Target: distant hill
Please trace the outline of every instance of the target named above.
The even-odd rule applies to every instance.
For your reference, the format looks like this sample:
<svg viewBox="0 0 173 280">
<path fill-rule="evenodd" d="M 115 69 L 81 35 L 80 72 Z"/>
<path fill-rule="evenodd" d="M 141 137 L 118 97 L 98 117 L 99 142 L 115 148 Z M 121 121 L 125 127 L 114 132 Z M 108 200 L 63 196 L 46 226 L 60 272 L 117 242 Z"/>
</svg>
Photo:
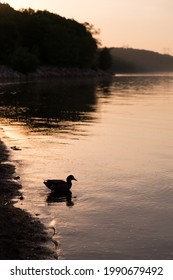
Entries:
<svg viewBox="0 0 173 280">
<path fill-rule="evenodd" d="M 110 51 L 112 56 L 113 64 L 112 62 L 112 67 L 113 71 L 117 73 L 132 72 L 162 72 L 173 71 L 173 56 L 165 54 L 160 54 L 156 52 L 146 50 L 142 50 L 129 48 L 111 48 Z"/>
</svg>

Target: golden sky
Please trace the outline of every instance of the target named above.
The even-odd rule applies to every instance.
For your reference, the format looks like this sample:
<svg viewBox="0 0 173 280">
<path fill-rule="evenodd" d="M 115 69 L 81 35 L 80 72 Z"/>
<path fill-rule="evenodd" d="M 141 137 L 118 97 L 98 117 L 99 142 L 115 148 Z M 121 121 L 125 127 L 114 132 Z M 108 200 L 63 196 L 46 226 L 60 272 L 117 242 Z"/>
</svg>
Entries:
<svg viewBox="0 0 173 280">
<path fill-rule="evenodd" d="M 47 10 L 58 14 L 67 18 L 72 18 L 81 23 L 86 22 L 92 23 L 96 28 L 101 30 L 100 38 L 103 46 L 112 47 L 129 47 L 157 51 L 161 53 L 168 53 L 173 55 L 173 37 L 172 33 L 173 27 L 173 0 L 7 0 L 2 2 L 6 2 L 16 9 L 25 8 L 29 7 L 38 10 Z"/>
</svg>

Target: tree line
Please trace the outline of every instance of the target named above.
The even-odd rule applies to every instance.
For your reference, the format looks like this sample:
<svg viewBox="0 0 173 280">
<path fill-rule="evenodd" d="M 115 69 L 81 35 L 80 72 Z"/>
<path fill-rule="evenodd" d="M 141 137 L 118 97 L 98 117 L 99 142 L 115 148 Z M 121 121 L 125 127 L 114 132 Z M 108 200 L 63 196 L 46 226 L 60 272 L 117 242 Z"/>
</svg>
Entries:
<svg viewBox="0 0 173 280">
<path fill-rule="evenodd" d="M 31 9 L 25 9 L 18 11 L 15 10 L 7 4 L 0 3 L 0 32 L 1 36 L 0 53 L 0 64 L 9 65 L 14 69 L 24 73 L 35 71 L 41 65 L 47 66 L 66 67 L 89 68 L 100 68 L 104 70 L 108 69 L 111 65 L 111 57 L 108 48 L 100 49 L 98 47 L 98 42 L 88 24 L 81 24 L 72 19 L 67 19 L 56 14 L 45 11 L 35 11 Z"/>
</svg>

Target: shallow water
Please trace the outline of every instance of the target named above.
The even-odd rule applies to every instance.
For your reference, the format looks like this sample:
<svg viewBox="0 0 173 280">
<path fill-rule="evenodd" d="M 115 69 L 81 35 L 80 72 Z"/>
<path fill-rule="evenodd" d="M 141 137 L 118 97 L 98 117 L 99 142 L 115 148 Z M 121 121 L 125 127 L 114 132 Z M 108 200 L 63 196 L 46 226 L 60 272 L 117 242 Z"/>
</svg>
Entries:
<svg viewBox="0 0 173 280">
<path fill-rule="evenodd" d="M 151 75 L 117 76 L 111 81 L 83 80 L 73 79 L 58 81 L 19 83 L 8 83 L 0 85 L 0 104 L 1 110 L 0 117 L 2 139 L 7 143 L 9 147 L 16 146 L 22 150 L 11 150 L 11 157 L 17 167 L 17 173 L 21 177 L 23 200 L 16 198 L 16 207 L 21 207 L 39 217 L 46 226 L 51 236 L 51 227 L 55 227 L 57 233 L 54 237 L 58 243 L 57 251 L 60 259 L 173 259 L 173 253 L 173 171 L 173 74 L 165 75 Z M 50 193 L 43 183 L 44 179 L 55 178 L 65 179 L 69 174 L 73 174 L 79 181 L 73 183 L 72 192 L 72 201 L 68 201 L 64 198 L 50 197 Z"/>
</svg>

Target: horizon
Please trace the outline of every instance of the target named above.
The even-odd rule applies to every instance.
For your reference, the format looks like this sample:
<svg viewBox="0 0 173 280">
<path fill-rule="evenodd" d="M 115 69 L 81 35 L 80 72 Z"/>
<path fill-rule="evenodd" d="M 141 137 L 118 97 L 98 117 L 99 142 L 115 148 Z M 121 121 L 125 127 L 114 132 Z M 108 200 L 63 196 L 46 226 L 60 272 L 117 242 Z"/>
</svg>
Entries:
<svg viewBox="0 0 173 280">
<path fill-rule="evenodd" d="M 88 22 L 94 25 L 95 28 L 100 31 L 98 38 L 101 42 L 103 47 L 119 47 L 152 51 L 164 54 L 173 55 L 173 51 L 172 47 L 173 43 L 173 39 L 170 35 L 170 31 L 173 27 L 173 20 L 172 16 L 173 2 L 171 4 L 170 0 L 151 0 L 147 6 L 145 1 L 131 0 L 130 2 L 127 0 L 106 0 L 98 1 L 84 0 L 81 7 L 81 1 L 77 0 L 69 1 L 71 0 L 56 0 L 51 1 L 45 0 L 8 0 L 6 1 L 1 1 L 2 4 L 6 3 L 17 10 L 30 8 L 34 10 L 46 10 L 54 13 L 66 18 L 74 19 L 80 23 Z"/>
</svg>

